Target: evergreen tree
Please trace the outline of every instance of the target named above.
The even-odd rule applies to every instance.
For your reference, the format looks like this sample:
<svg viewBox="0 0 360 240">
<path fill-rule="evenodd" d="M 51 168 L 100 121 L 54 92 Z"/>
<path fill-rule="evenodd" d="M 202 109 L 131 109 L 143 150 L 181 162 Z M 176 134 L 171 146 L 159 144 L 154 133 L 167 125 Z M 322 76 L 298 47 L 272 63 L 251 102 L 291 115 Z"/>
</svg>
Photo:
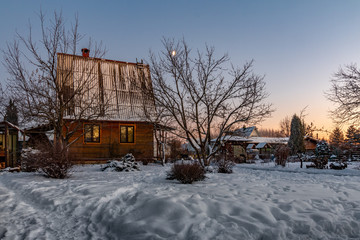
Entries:
<svg viewBox="0 0 360 240">
<path fill-rule="evenodd" d="M 318 143 L 317 144 L 315 151 L 317 158 L 313 159 L 314 164 L 316 168 L 322 169 L 326 167 L 326 165 L 328 162 L 328 158 L 330 154 L 330 149 L 327 143 L 327 142 L 322 140 Z"/>
<path fill-rule="evenodd" d="M 305 152 L 305 148 L 304 139 L 305 131 L 304 127 L 300 118 L 295 114 L 292 118 L 291 123 L 290 135 L 288 143 L 288 148 L 289 146 L 292 155 L 297 154 L 301 162 L 301 167 L 302 169 L 303 164 L 301 156 L 302 155 L 300 154 Z"/>
<path fill-rule="evenodd" d="M 337 148 L 341 147 L 344 142 L 344 137 L 343 133 L 339 127 L 336 127 L 330 135 L 330 143 L 332 146 Z"/>
<path fill-rule="evenodd" d="M 349 145 L 353 145 L 356 141 L 357 143 L 358 138 L 359 130 L 354 127 L 354 125 L 350 125 L 352 126 L 349 126 L 346 132 L 346 143 Z"/>
<path fill-rule="evenodd" d="M 322 157 L 322 156 L 326 156 L 330 155 L 330 149 L 326 141 L 319 141 L 321 142 L 317 143 L 315 150 L 316 155 Z"/>
<path fill-rule="evenodd" d="M 356 151 L 356 146 L 360 141 L 360 131 L 353 126 L 355 125 L 350 125 L 352 126 L 349 126 L 346 132 L 345 146 L 347 150 L 348 156 L 348 158 L 352 159 L 354 151 Z"/>
<path fill-rule="evenodd" d="M 4 121 L 6 121 L 16 125 L 18 125 L 18 111 L 16 106 L 13 100 L 11 99 L 10 98 L 9 103 L 6 107 L 6 113 L 4 117 Z"/>
</svg>

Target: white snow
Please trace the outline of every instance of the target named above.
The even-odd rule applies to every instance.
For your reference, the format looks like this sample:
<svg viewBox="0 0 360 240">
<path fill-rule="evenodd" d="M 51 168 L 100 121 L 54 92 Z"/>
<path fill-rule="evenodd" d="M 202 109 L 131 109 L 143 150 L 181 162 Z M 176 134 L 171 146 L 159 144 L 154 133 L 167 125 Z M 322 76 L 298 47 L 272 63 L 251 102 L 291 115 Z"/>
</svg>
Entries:
<svg viewBox="0 0 360 240">
<path fill-rule="evenodd" d="M 166 172 L 171 166 L 162 167 L 157 165 L 142 166 L 139 172 L 102 172 L 99 165 L 77 166 L 69 179 L 61 180 L 49 179 L 35 173 L 0 173 L 0 239 L 67 239 L 360 239 L 360 170 L 356 169 L 359 163 L 354 163 L 344 170 L 333 170 L 299 169 L 299 163 L 292 163 L 284 168 L 275 166 L 271 163 L 259 164 L 235 165 L 233 174 L 208 173 L 205 181 L 189 185 L 183 185 L 173 181 L 165 180 Z"/>
</svg>

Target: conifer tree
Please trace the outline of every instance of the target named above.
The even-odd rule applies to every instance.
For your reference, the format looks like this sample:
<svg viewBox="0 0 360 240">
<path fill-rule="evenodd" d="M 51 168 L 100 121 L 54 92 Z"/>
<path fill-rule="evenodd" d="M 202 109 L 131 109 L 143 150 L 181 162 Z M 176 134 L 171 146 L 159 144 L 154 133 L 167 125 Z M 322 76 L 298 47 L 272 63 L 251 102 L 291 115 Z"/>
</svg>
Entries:
<svg viewBox="0 0 360 240">
<path fill-rule="evenodd" d="M 330 144 L 335 147 L 339 148 L 344 142 L 344 137 L 343 133 L 339 127 L 336 127 L 333 131 L 330 136 Z"/>
<path fill-rule="evenodd" d="M 357 139 L 359 132 L 360 131 L 353 126 L 355 125 L 350 125 L 352 126 L 349 126 L 346 132 L 346 142 L 347 144 L 352 145 L 356 142 L 357 142 L 358 139 Z"/>
<path fill-rule="evenodd" d="M 328 158 L 330 154 L 330 149 L 326 141 L 323 140 L 318 143 L 317 144 L 315 151 L 317 158 L 313 159 L 314 164 L 316 168 L 322 169 L 326 167 L 326 165 L 328 162 Z"/>
<path fill-rule="evenodd" d="M 305 148 L 304 139 L 305 131 L 304 127 L 300 118 L 295 114 L 292 118 L 291 123 L 290 135 L 288 143 L 288 148 L 289 146 L 292 155 L 296 154 L 299 158 L 301 163 L 301 169 L 303 165 L 303 164 L 301 156 L 302 155 L 300 154 L 305 152 Z"/>
<path fill-rule="evenodd" d="M 353 126 L 355 125 L 352 125 L 348 127 L 345 137 L 346 137 L 345 141 L 345 145 L 348 153 L 348 157 L 352 159 L 354 150 L 355 152 L 356 145 L 359 141 L 360 143 L 360 131 Z"/>
<path fill-rule="evenodd" d="M 6 107 L 6 112 L 4 117 L 4 121 L 6 121 L 16 125 L 18 125 L 18 111 L 16 106 L 13 100 L 11 99 L 10 98 L 9 103 Z"/>
</svg>

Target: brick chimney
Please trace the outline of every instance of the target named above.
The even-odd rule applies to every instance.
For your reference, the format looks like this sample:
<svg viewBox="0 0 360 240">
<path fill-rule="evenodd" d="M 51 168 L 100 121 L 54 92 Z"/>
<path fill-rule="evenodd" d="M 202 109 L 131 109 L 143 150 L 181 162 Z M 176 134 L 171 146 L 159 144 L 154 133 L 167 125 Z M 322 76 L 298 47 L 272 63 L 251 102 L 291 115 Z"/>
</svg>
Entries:
<svg viewBox="0 0 360 240">
<path fill-rule="evenodd" d="M 89 54 L 90 50 L 86 48 L 82 48 L 84 49 L 81 49 L 82 53 L 82 56 L 85 57 L 89 57 Z"/>
</svg>

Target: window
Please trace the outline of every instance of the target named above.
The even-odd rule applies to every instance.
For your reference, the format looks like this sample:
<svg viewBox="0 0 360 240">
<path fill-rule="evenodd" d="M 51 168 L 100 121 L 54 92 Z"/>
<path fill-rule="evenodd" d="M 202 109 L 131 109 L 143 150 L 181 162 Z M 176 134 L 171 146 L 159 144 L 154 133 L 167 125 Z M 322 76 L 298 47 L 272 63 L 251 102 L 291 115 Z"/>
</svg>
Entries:
<svg viewBox="0 0 360 240">
<path fill-rule="evenodd" d="M 123 143 L 134 143 L 134 126 L 120 126 L 120 142 Z"/>
<path fill-rule="evenodd" d="M 89 143 L 100 143 L 100 125 L 98 124 L 85 124 L 84 127 L 84 131 L 85 133 L 84 138 L 84 142 Z"/>
</svg>

